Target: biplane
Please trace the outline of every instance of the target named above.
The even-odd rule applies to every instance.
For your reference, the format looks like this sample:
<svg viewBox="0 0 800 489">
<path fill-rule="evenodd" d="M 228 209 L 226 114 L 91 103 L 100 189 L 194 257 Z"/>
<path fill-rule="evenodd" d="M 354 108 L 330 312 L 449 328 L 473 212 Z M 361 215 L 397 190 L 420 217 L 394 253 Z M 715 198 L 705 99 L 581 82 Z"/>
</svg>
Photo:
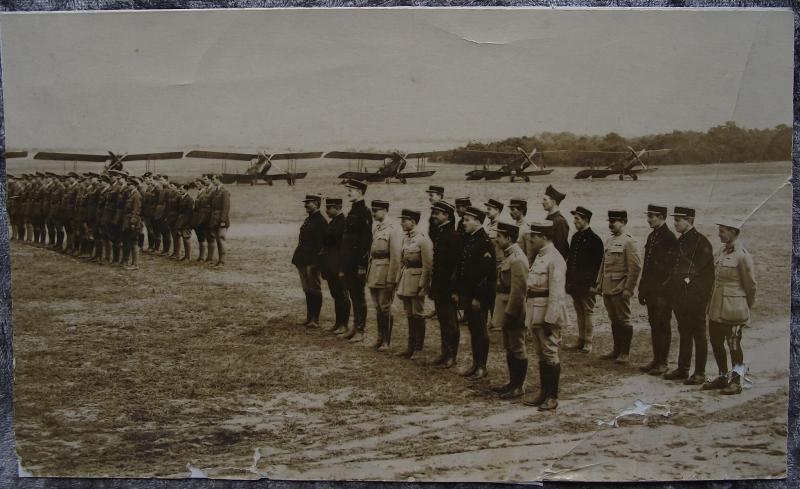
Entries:
<svg viewBox="0 0 800 489">
<path fill-rule="evenodd" d="M 275 181 L 285 180 L 289 185 L 295 185 L 296 181 L 307 177 L 307 172 L 298 172 L 296 161 L 303 159 L 314 159 L 319 158 L 324 154 L 320 152 L 281 153 L 273 154 L 268 154 L 264 152 L 254 153 L 238 153 L 195 150 L 187 153 L 187 157 L 195 158 L 212 159 L 223 162 L 223 171 L 220 175 L 220 181 L 227 184 L 234 183 L 247 183 L 254 185 L 259 181 L 263 181 L 270 185 Z M 225 172 L 228 160 L 237 161 L 249 161 L 250 164 L 244 173 L 229 173 Z M 281 161 L 287 161 L 286 169 L 281 173 L 269 173 L 273 165 L 273 161 Z"/>
<path fill-rule="evenodd" d="M 655 172 L 658 168 L 648 167 L 644 160 L 649 159 L 650 155 L 655 155 L 667 153 L 672 149 L 666 149 L 650 150 L 644 149 L 637 151 L 628 145 L 628 151 L 581 151 L 581 153 L 609 154 L 616 155 L 629 155 L 628 159 L 616 162 L 604 168 L 595 169 L 591 168 L 581 170 L 575 175 L 574 179 L 584 179 L 605 178 L 611 175 L 618 175 L 619 180 L 623 180 L 627 176 L 634 180 L 638 180 L 639 174 Z"/>
<path fill-rule="evenodd" d="M 564 152 L 560 150 L 538 151 L 534 148 L 529 154 L 523 148 L 517 147 L 515 152 L 505 152 L 470 150 L 457 151 L 454 158 L 458 161 L 469 162 L 482 165 L 482 169 L 475 169 L 466 173 L 467 180 L 498 180 L 507 176 L 512 183 L 518 178 L 530 183 L 530 177 L 552 174 L 553 169 L 546 169 L 543 164 L 538 164 L 533 160 L 536 158 L 543 159 L 545 153 Z M 489 169 L 490 164 L 501 165 L 495 169 Z"/>
<path fill-rule="evenodd" d="M 18 158 L 27 158 L 28 156 L 28 152 L 23 150 L 21 151 L 6 151 L 3 156 L 7 159 Z"/>
<path fill-rule="evenodd" d="M 396 151 L 389 153 L 382 153 L 347 151 L 333 151 L 325 154 L 323 158 L 346 159 L 351 162 L 350 170 L 339 175 L 342 180 L 352 179 L 371 182 L 387 182 L 396 181 L 406 184 L 408 179 L 429 177 L 435 174 L 435 170 L 426 170 L 427 159 L 433 157 L 439 157 L 450 153 L 450 151 L 443 151 L 408 153 L 403 153 Z M 374 170 L 369 172 L 363 161 L 381 161 L 381 166 Z M 408 165 L 408 159 L 416 159 L 416 171 L 410 172 L 404 172 Z M 355 168 L 352 167 L 355 161 Z"/>
<path fill-rule="evenodd" d="M 77 162 L 107 163 L 104 166 L 104 171 L 124 169 L 124 162 L 141 161 L 145 161 L 145 171 L 156 171 L 156 160 L 170 160 L 181 159 L 183 156 L 183 152 L 169 152 L 153 153 L 131 154 L 117 154 L 108 150 L 107 155 L 97 154 L 63 153 L 55 152 L 39 152 L 34 155 L 34 159 L 40 160 L 59 161 L 64 162 L 64 168 L 65 172 L 67 162 L 73 162 L 73 170 L 77 170 Z"/>
</svg>

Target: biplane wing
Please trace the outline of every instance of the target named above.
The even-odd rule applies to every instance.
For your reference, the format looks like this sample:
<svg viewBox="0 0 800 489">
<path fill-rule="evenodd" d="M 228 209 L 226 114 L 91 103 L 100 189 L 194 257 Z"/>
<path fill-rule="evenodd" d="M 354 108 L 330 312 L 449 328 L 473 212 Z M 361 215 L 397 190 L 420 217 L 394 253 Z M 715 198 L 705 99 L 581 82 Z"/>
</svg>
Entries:
<svg viewBox="0 0 800 489">
<path fill-rule="evenodd" d="M 28 152 L 26 151 L 8 151 L 4 153 L 4 157 L 7 159 L 16 158 L 24 158 L 28 157 Z"/>
<path fill-rule="evenodd" d="M 624 173 L 619 169 L 605 168 L 603 169 L 587 169 L 581 170 L 575 175 L 574 179 L 586 179 L 590 178 L 597 179 L 605 178 L 610 175 L 621 175 Z M 647 167 L 649 168 L 643 168 L 629 169 L 625 171 L 625 174 L 634 174 L 651 173 L 658 170 L 658 168 Z"/>
<path fill-rule="evenodd" d="M 552 168 L 550 169 L 543 169 L 539 170 L 523 171 L 520 175 L 527 176 L 540 176 L 547 175 L 551 174 L 554 170 Z"/>
<path fill-rule="evenodd" d="M 451 156 L 454 152 L 451 150 L 444 150 L 440 151 L 436 151 L 422 152 L 410 153 L 405 156 L 406 159 L 421 158 L 437 158 L 445 156 Z"/>
<path fill-rule="evenodd" d="M 187 152 L 185 157 L 196 158 L 223 160 L 248 161 L 259 158 L 259 154 L 245 153 L 222 152 L 197 150 Z M 263 156 L 269 157 L 269 155 L 265 155 Z"/>
<path fill-rule="evenodd" d="M 418 178 L 429 177 L 435 174 L 435 171 L 421 171 L 417 172 L 413 172 L 401 173 L 397 174 L 397 178 L 400 179 Z"/>
<path fill-rule="evenodd" d="M 375 153 L 361 152 L 339 151 L 332 151 L 324 154 L 323 158 L 356 160 L 371 160 L 380 161 L 395 156 L 391 153 Z"/>
<path fill-rule="evenodd" d="M 302 179 L 307 176 L 307 172 L 300 172 L 296 173 L 269 174 L 258 175 L 258 179 L 270 182 L 273 181 L 285 181 Z"/>
<path fill-rule="evenodd" d="M 280 153 L 271 155 L 271 160 L 287 160 L 310 159 L 316 159 L 322 157 L 323 152 L 301 152 L 297 153 Z"/>
<path fill-rule="evenodd" d="M 160 153 L 129 154 L 120 158 L 120 160 L 125 162 L 130 161 L 149 161 L 160 160 L 183 159 L 183 152 L 162 152 Z"/>
<path fill-rule="evenodd" d="M 337 177 L 344 180 L 349 179 L 372 182 L 377 182 L 384 181 L 387 177 L 387 176 L 378 172 L 363 172 L 349 171 L 341 174 Z"/>
<path fill-rule="evenodd" d="M 94 162 L 103 163 L 110 159 L 109 155 L 80 154 L 74 153 L 43 152 L 39 152 L 34 155 L 34 159 L 40 160 L 61 161 L 68 161 L 73 162 L 77 161 L 88 162 Z"/>
</svg>

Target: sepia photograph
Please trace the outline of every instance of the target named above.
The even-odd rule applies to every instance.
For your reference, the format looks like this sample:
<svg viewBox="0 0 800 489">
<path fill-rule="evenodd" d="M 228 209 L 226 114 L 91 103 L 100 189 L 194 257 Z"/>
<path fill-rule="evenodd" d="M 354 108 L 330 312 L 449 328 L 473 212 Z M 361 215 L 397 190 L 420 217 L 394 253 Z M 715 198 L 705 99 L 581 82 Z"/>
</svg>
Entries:
<svg viewBox="0 0 800 489">
<path fill-rule="evenodd" d="M 11 272 L 14 440 L 20 477 L 84 477 L 403 481 L 410 482 L 666 481 L 785 478 L 787 474 L 792 187 L 793 13 L 787 9 L 589 9 L 489 8 L 317 9 L 125 11 L 0 14 L 5 150 L 0 199 Z"/>
</svg>

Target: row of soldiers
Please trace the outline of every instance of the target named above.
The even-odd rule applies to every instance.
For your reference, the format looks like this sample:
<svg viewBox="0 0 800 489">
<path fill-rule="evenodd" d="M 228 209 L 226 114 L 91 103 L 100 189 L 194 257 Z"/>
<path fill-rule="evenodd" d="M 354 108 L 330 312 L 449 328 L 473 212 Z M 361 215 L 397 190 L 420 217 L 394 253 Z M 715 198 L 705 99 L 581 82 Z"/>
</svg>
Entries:
<svg viewBox="0 0 800 489">
<path fill-rule="evenodd" d="M 410 358 L 423 348 L 426 328 L 425 298 L 433 300 L 441 338 L 441 353 L 432 363 L 443 369 L 455 366 L 459 343 L 458 311 L 462 310 L 470 332 L 473 365 L 461 374 L 475 381 L 486 377 L 489 346 L 488 324 L 501 328 L 510 381 L 491 389 L 504 399 L 521 398 L 528 368 L 526 338 L 530 335 L 539 363 L 539 395 L 522 401 L 546 411 L 557 408 L 561 366 L 560 357 L 562 329 L 568 324 L 568 295 L 577 314 L 578 340 L 566 350 L 588 353 L 592 350 L 593 318 L 597 294 L 601 295 L 611 323 L 613 349 L 599 358 L 627 364 L 632 338 L 630 302 L 638 287 L 638 301 L 647 307 L 651 331 L 653 358 L 641 371 L 728 394 L 740 393 L 744 362 L 741 346 L 742 327 L 748 322 L 756 289 L 751 256 L 737 241 L 743 223 L 727 220 L 718 222 L 721 246 L 715 254 L 708 239 L 694 228 L 695 209 L 677 206 L 672 214 L 678 237 L 666 226 L 667 207 L 652 204 L 644 211 L 651 229 L 641 262 L 635 240 L 626 232 L 627 210 L 608 210 L 609 238 L 604 243 L 590 227 L 593 212 L 579 205 L 571 212 L 576 231 L 569 240 L 569 226 L 558 208 L 566 196 L 549 185 L 541 202 L 548 219 L 527 223 L 527 201 L 513 198 L 509 203 L 514 224 L 498 220 L 505 204 L 490 198 L 483 210 L 473 206 L 469 197 L 446 203 L 442 186 L 428 188 L 431 211 L 427 234 L 419 230 L 421 212 L 403 208 L 398 231 L 386 220 L 391 203 L 373 199 L 368 210 L 364 200 L 367 184 L 350 179 L 346 184 L 351 210 L 345 217 L 340 198 L 326 198 L 324 204 L 327 220 L 321 215 L 322 197 L 309 194 L 303 201 L 308 215 L 300 230 L 299 242 L 291 261 L 297 268 L 307 303 L 306 327 L 318 327 L 322 302 L 321 279 L 326 279 L 335 305 L 335 322 L 330 330 L 353 342 L 363 341 L 367 312 L 364 288 L 369 288 L 377 316 L 377 338 L 372 347 L 388 351 L 394 323 L 390 308 L 395 296 L 402 300 L 408 324 L 408 345 L 399 355 Z M 672 313 L 677 318 L 680 343 L 677 368 L 667 371 Z M 720 374 L 715 379 L 705 380 L 708 331 Z M 693 349 L 695 353 L 695 372 L 689 376 Z M 733 370 L 728 369 L 726 344 L 731 355 Z"/>
<path fill-rule="evenodd" d="M 158 253 L 187 261 L 191 259 L 191 231 L 195 232 L 199 245 L 200 253 L 197 260 L 223 267 L 225 255 L 225 234 L 229 224 L 230 194 L 214 175 L 203 176 L 190 184 L 180 185 L 170 182 L 167 176 L 146 172 L 141 178 L 120 170 L 110 170 L 102 174 L 92 172 L 81 174 L 73 172 L 63 175 L 50 172 L 8 176 L 8 213 L 11 226 L 11 238 L 55 250 L 94 262 L 118 265 L 130 270 L 138 269 L 140 251 Z M 195 198 L 188 193 L 191 187 L 199 189 Z M 215 248 L 218 252 L 217 262 L 212 262 Z M 145 230 L 148 238 L 145 249 Z"/>
</svg>

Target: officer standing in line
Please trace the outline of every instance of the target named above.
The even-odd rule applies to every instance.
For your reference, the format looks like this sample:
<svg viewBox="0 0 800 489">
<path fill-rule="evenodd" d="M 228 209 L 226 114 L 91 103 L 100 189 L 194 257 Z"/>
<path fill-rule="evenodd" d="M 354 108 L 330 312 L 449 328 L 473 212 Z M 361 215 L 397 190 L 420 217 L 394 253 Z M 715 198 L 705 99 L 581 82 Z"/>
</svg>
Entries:
<svg viewBox="0 0 800 489">
<path fill-rule="evenodd" d="M 456 271 L 461 253 L 461 239 L 453 226 L 455 207 L 442 199 L 431 206 L 431 214 L 437 229 L 436 238 L 433 242 L 433 268 L 429 298 L 433 300 L 440 329 L 441 353 L 431 364 L 444 369 L 450 368 L 455 365 L 459 343 L 460 333 L 457 321 L 457 306 L 454 300 Z"/>
<path fill-rule="evenodd" d="M 116 203 L 119 196 L 118 185 L 117 181 L 116 170 L 110 170 L 108 173 L 109 182 L 101 218 L 101 225 L 103 229 L 103 242 L 105 262 L 109 264 L 113 263 L 114 250 L 113 245 L 113 219 L 116 208 Z"/>
<path fill-rule="evenodd" d="M 534 254 L 530 240 L 530 226 L 526 218 L 527 210 L 527 202 L 525 199 L 517 198 L 512 198 L 508 205 L 509 213 L 515 224 L 519 229 L 518 243 L 521 249 L 527 256 L 531 264 L 531 259 Z"/>
<path fill-rule="evenodd" d="M 569 251 L 569 226 L 559 209 L 559 205 L 567 195 L 556 190 L 552 185 L 548 185 L 545 192 L 542 203 L 543 208 L 547 213 L 547 219 L 553 222 L 553 244 L 566 261 Z"/>
<path fill-rule="evenodd" d="M 409 359 L 413 357 L 414 353 L 423 350 L 426 326 L 425 322 L 424 307 L 425 298 L 430 289 L 433 260 L 433 245 L 430 239 L 416 228 L 422 215 L 418 211 L 403 209 L 400 216 L 402 229 L 404 233 L 402 245 L 400 269 L 397 290 L 397 295 L 402 299 L 408 322 L 408 346 L 406 350 L 398 355 Z"/>
<path fill-rule="evenodd" d="M 608 211 L 609 228 L 612 234 L 605 242 L 603 259 L 597 279 L 595 288 L 602 296 L 610 320 L 613 340 L 613 349 L 610 353 L 600 356 L 601 359 L 614 360 L 618 363 L 628 363 L 633 331 L 631 320 L 630 300 L 634 293 L 641 268 L 641 264 L 635 240 L 625 230 L 628 220 L 626 210 L 613 209 Z"/>
<path fill-rule="evenodd" d="M 207 255 L 207 235 L 208 223 L 210 216 L 210 206 L 209 195 L 210 183 L 205 175 L 204 176 L 196 179 L 195 183 L 198 189 L 198 192 L 195 198 L 194 206 L 192 216 L 192 223 L 198 243 L 199 254 L 196 262 L 205 262 Z"/>
<path fill-rule="evenodd" d="M 679 340 L 678 367 L 663 375 L 666 380 L 684 380 L 685 385 L 699 385 L 705 383 L 705 370 L 708 348 L 706 316 L 707 308 L 714 285 L 715 275 L 714 257 L 712 247 L 708 239 L 697 231 L 694 225 L 696 211 L 692 208 L 676 206 L 673 213 L 675 230 L 679 234 L 676 260 L 671 272 L 669 285 L 674 313 L 678 324 Z M 689 378 L 693 347 L 695 351 L 695 373 Z"/>
<path fill-rule="evenodd" d="M 67 181 L 60 205 L 61 218 L 64 228 L 65 241 L 64 248 L 58 251 L 64 253 L 72 252 L 74 239 L 72 225 L 77 192 L 77 181 L 78 175 L 73 172 L 69 172 Z M 32 228 L 30 232 L 32 237 Z"/>
<path fill-rule="evenodd" d="M 113 222 L 115 226 L 115 248 L 118 252 L 115 264 L 121 267 L 126 267 L 131 250 L 128 245 L 127 236 L 127 230 L 125 225 L 126 207 L 131 189 L 128 184 L 128 176 L 127 172 L 121 172 L 119 180 L 119 198 L 117 201 L 117 207 L 114 216 Z"/>
<path fill-rule="evenodd" d="M 350 312 L 350 301 L 344 281 L 340 274 L 342 270 L 342 238 L 345 227 L 345 217 L 342 211 L 342 198 L 326 198 L 325 203 L 326 211 L 329 221 L 322 242 L 322 248 L 320 252 L 321 275 L 327 282 L 331 296 L 334 301 L 335 315 L 335 322 L 330 331 L 336 334 L 343 333 L 347 330 Z"/>
<path fill-rule="evenodd" d="M 181 194 L 178 185 L 174 182 L 170 182 L 169 189 L 169 196 L 166 214 L 166 220 L 172 244 L 172 253 L 167 256 L 173 259 L 180 259 L 180 254 L 181 241 L 178 229 L 178 220 L 180 212 L 180 206 Z"/>
<path fill-rule="evenodd" d="M 535 399 L 522 401 L 525 405 L 537 406 L 539 410 L 552 410 L 557 408 L 561 367 L 559 355 L 559 349 L 561 341 L 561 328 L 565 325 L 567 318 L 567 311 L 565 285 L 566 277 L 566 263 L 552 241 L 555 225 L 549 221 L 531 223 L 531 239 L 537 254 L 527 278 L 527 298 L 526 325 L 531 329 L 533 345 L 539 359 L 540 393 Z"/>
<path fill-rule="evenodd" d="M 503 209 L 504 205 L 500 202 L 494 199 L 490 199 L 485 204 L 487 221 L 484 225 L 487 235 L 494 247 L 495 265 L 496 270 L 498 270 L 504 258 L 503 252 L 496 243 L 496 232 L 499 221 L 499 216 Z M 490 305 L 490 313 L 488 327 L 493 330 L 500 329 L 494 319 L 494 300 Z M 497 279 L 495 275 L 493 282 Z"/>
<path fill-rule="evenodd" d="M 207 262 L 210 262 L 213 255 L 212 245 L 216 244 L 218 257 L 217 262 L 212 266 L 217 267 L 224 267 L 225 263 L 226 250 L 225 245 L 227 230 L 230 225 L 229 215 L 230 209 L 230 193 L 222 184 L 219 179 L 219 176 L 215 174 L 212 178 L 213 190 L 210 196 L 211 210 L 209 221 L 209 231 L 208 242 L 209 242 Z"/>
<path fill-rule="evenodd" d="M 377 350 L 384 346 L 388 349 L 391 341 L 392 319 L 391 308 L 399 277 L 403 235 L 385 220 L 389 209 L 389 202 L 382 200 L 373 200 L 371 204 L 372 214 L 375 225 L 373 233 L 366 279 L 366 285 L 370 290 L 371 297 L 376 310 L 377 334 L 377 341 L 371 346 Z M 357 334 L 351 341 L 359 339 Z"/>
<path fill-rule="evenodd" d="M 489 338 L 487 328 L 487 317 L 495 299 L 496 271 L 495 247 L 482 226 L 486 216 L 483 211 L 474 207 L 467 207 L 463 218 L 465 233 L 462 239 L 462 251 L 456 274 L 457 278 L 456 283 L 457 294 L 454 298 L 465 313 L 470 332 L 472 352 L 472 366 L 460 374 L 472 380 L 478 380 L 487 377 L 486 365 L 489 349 Z"/>
<path fill-rule="evenodd" d="M 720 389 L 722 394 L 729 395 L 742 393 L 741 378 L 746 372 L 741 342 L 743 329 L 750 319 L 750 312 L 754 304 L 757 285 L 754 274 L 753 258 L 738 240 L 743 222 L 738 220 L 724 219 L 717 222 L 719 227 L 718 234 L 722 245 L 715 254 L 715 262 L 716 278 L 709 308 L 709 332 L 712 349 L 719 371 L 719 376 L 715 379 L 706 381 L 703 386 L 704 390 Z M 725 347 L 726 343 L 730 351 L 732 372 L 728 374 L 728 365 Z"/>
<path fill-rule="evenodd" d="M 648 320 L 650 325 L 653 356 L 652 361 L 640 367 L 640 371 L 654 375 L 660 376 L 667 372 L 668 359 L 671 341 L 671 323 L 672 309 L 668 286 L 671 270 L 676 258 L 677 238 L 665 223 L 668 211 L 666 206 L 650 204 L 646 213 L 648 223 L 652 230 L 648 236 L 645 247 L 645 254 L 638 294 L 639 304 L 647 306 Z"/>
<path fill-rule="evenodd" d="M 590 291 L 594 286 L 598 275 L 604 252 L 604 246 L 602 240 L 590 227 L 590 223 L 593 212 L 579 205 L 575 210 L 571 211 L 576 230 L 571 240 L 566 265 L 566 291 L 572 298 L 574 308 L 576 312 L 578 336 L 576 343 L 565 347 L 564 351 L 579 351 L 584 354 L 592 352 L 593 330 L 593 317 L 596 301 L 596 294 Z"/>
<path fill-rule="evenodd" d="M 428 195 L 429 204 L 433 205 L 435 203 L 443 199 L 444 195 L 444 187 L 436 185 L 430 185 L 426 191 Z M 428 228 L 427 233 L 431 241 L 435 241 L 436 235 L 438 231 L 438 227 L 435 222 L 432 213 L 428 221 Z"/>
<path fill-rule="evenodd" d="M 501 399 L 514 399 L 523 396 L 525 379 L 527 375 L 528 361 L 525 343 L 525 318 L 528 266 L 528 259 L 518 243 L 520 228 L 516 225 L 500 222 L 498 226 L 495 240 L 497 245 L 504 250 L 504 259 L 497 275 L 495 306 L 495 317 L 503 331 L 503 339 L 510 382 L 502 386 L 491 388 L 491 390 L 499 394 Z"/>
<path fill-rule="evenodd" d="M 320 270 L 320 252 L 322 248 L 322 241 L 328 225 L 320 210 L 322 198 L 318 195 L 306 195 L 303 202 L 307 215 L 299 231 L 298 244 L 294 251 L 291 263 L 297 268 L 306 302 L 306 317 L 302 325 L 311 328 L 319 327 L 319 316 L 323 301 L 321 289 Z"/>
<path fill-rule="evenodd" d="M 364 202 L 364 195 L 367 189 L 367 184 L 358 180 L 348 179 L 344 184 L 347 189 L 348 200 L 351 204 L 351 208 L 345 220 L 345 228 L 342 239 L 343 267 L 341 274 L 346 284 L 352 305 L 353 326 L 343 335 L 344 339 L 351 340 L 358 332 L 363 337 L 366 322 L 367 308 L 365 295 L 366 271 L 372 239 L 372 216 Z"/>
<path fill-rule="evenodd" d="M 156 213 L 159 224 L 159 228 L 161 237 L 161 243 L 162 247 L 159 253 L 161 256 L 165 256 L 170 252 L 172 237 L 168 221 L 168 213 L 171 206 L 172 191 L 167 177 L 162 175 L 161 178 L 161 184 L 159 194 L 159 200 L 156 206 Z"/>
<path fill-rule="evenodd" d="M 140 253 L 139 242 L 139 236 L 141 232 L 142 224 L 141 212 L 142 208 L 142 197 L 140 187 L 142 181 L 139 177 L 133 176 L 128 178 L 129 187 L 126 193 L 126 197 L 122 227 L 124 246 L 128 251 L 130 258 L 130 265 L 127 260 L 123 263 L 126 270 L 138 270 L 138 265 Z"/>
<path fill-rule="evenodd" d="M 156 194 L 151 172 L 147 172 L 142 175 L 144 186 L 142 194 L 142 218 L 147 237 L 147 247 L 140 246 L 141 251 L 146 253 L 152 251 L 155 241 L 155 231 L 153 228 L 153 215 L 157 201 L 157 194 Z"/>
<path fill-rule="evenodd" d="M 455 205 L 456 213 L 459 218 L 456 228 L 456 232 L 457 232 L 459 236 L 463 236 L 465 232 L 464 229 L 463 218 L 465 214 L 467 208 L 471 206 L 471 199 L 468 197 L 461 198 L 455 198 Z"/>
<path fill-rule="evenodd" d="M 91 261 L 102 264 L 104 260 L 105 245 L 104 244 L 107 238 L 103 223 L 103 216 L 110 188 L 110 178 L 106 175 L 101 175 L 99 179 L 98 193 L 97 196 L 95 218 L 93 224 L 93 234 L 95 238 L 95 249 Z"/>
<path fill-rule="evenodd" d="M 191 245 L 190 241 L 191 237 L 194 201 L 194 199 L 189 192 L 189 184 L 180 185 L 179 193 L 180 193 L 178 218 L 176 224 L 178 235 L 183 244 L 184 253 L 180 261 L 191 261 Z"/>
</svg>

